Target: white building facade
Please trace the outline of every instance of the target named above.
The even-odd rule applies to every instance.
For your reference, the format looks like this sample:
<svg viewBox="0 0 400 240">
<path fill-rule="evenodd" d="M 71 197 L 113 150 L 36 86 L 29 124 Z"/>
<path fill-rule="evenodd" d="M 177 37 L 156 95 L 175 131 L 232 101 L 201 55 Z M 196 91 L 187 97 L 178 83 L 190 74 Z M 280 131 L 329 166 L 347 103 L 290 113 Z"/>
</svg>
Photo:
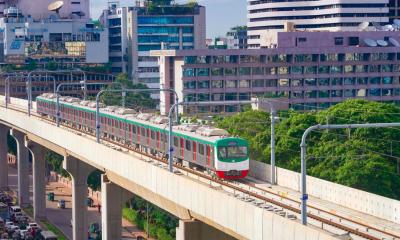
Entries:
<svg viewBox="0 0 400 240">
<path fill-rule="evenodd" d="M 4 16 L 4 15 L 11 6 L 16 8 L 27 16 L 29 16 L 35 20 L 41 20 L 39 19 L 49 18 L 54 12 L 48 10 L 48 5 L 56 0 L 0 0 L 0 17 Z M 63 0 L 64 4 L 59 12 L 61 18 L 90 18 L 90 0 Z"/>
<path fill-rule="evenodd" d="M 247 0 L 248 20 L 248 40 L 249 48 L 270 47 L 274 47 L 277 43 L 277 32 L 297 30 L 320 31 L 352 31 L 357 30 L 359 24 L 366 21 L 384 24 L 389 22 L 389 0 L 317 0 L 313 1 L 295 0 Z"/>
</svg>

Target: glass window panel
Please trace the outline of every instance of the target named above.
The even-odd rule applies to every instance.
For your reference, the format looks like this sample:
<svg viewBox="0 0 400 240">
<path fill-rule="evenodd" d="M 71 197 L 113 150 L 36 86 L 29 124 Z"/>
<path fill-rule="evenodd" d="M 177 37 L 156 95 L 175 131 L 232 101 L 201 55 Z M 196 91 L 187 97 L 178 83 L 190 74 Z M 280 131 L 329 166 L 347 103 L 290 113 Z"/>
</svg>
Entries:
<svg viewBox="0 0 400 240">
<path fill-rule="evenodd" d="M 212 83 L 212 88 L 224 88 L 224 81 L 222 80 L 213 80 Z"/>
<path fill-rule="evenodd" d="M 342 97 L 342 90 L 331 90 L 331 97 L 335 98 L 336 97 Z"/>
<path fill-rule="evenodd" d="M 239 83 L 239 88 L 249 88 L 250 86 L 250 80 L 240 80 Z"/>
<path fill-rule="evenodd" d="M 344 78 L 344 85 L 354 85 L 355 83 L 355 78 Z"/>
<path fill-rule="evenodd" d="M 365 97 L 366 95 L 366 89 L 359 89 L 357 90 L 356 91 L 356 96 L 359 97 Z"/>
<path fill-rule="evenodd" d="M 393 93 L 392 89 L 382 89 L 382 96 L 392 96 L 393 94 Z"/>
<path fill-rule="evenodd" d="M 325 91 L 319 91 L 318 96 L 319 94 L 319 98 L 329 98 L 329 91 L 327 90 L 323 90 Z"/>
<path fill-rule="evenodd" d="M 252 80 L 252 87 L 264 87 L 264 80 L 260 79 L 258 80 Z"/>
<path fill-rule="evenodd" d="M 331 73 L 342 73 L 342 66 L 331 66 Z"/>
<path fill-rule="evenodd" d="M 380 84 L 381 78 L 379 77 L 374 77 L 370 78 L 370 84 Z"/>
<path fill-rule="evenodd" d="M 368 81 L 368 78 L 364 77 L 365 78 L 357 78 L 357 81 L 359 85 L 366 85 Z"/>
<path fill-rule="evenodd" d="M 253 67 L 252 70 L 252 75 L 263 75 L 264 73 L 263 68 L 261 67 Z"/>
<path fill-rule="evenodd" d="M 381 96 L 381 89 L 369 89 L 369 95 L 372 96 Z"/>
<path fill-rule="evenodd" d="M 193 77 L 195 76 L 195 72 L 194 68 L 184 68 L 183 71 L 183 76 L 186 77 Z"/>
<path fill-rule="evenodd" d="M 311 91 L 307 91 L 305 92 L 305 96 L 308 98 L 317 98 L 317 91 L 315 90 Z"/>
<path fill-rule="evenodd" d="M 198 88 L 201 89 L 206 89 L 210 88 L 210 81 L 199 81 L 198 84 Z"/>
<path fill-rule="evenodd" d="M 319 66 L 318 72 L 321 74 L 326 74 L 330 73 L 330 66 Z"/>
<path fill-rule="evenodd" d="M 288 74 L 289 72 L 289 68 L 287 67 L 279 67 L 279 71 L 278 69 L 279 73 L 280 74 Z"/>
<path fill-rule="evenodd" d="M 239 75 L 251 75 L 251 68 L 249 67 L 240 67 L 239 70 Z"/>
<path fill-rule="evenodd" d="M 291 84 L 292 87 L 303 86 L 303 79 L 292 79 L 290 84 Z"/>
<path fill-rule="evenodd" d="M 237 80 L 226 80 L 226 88 L 236 88 L 237 86 Z"/>
<path fill-rule="evenodd" d="M 382 83 L 385 84 L 392 84 L 393 82 L 393 78 L 391 77 L 383 77 L 382 79 Z"/>
<path fill-rule="evenodd" d="M 225 100 L 228 101 L 233 101 L 237 100 L 237 93 L 226 93 L 225 96 Z"/>
<path fill-rule="evenodd" d="M 343 82 L 342 78 L 333 78 L 331 82 L 332 85 L 342 85 L 342 81 Z"/>
<path fill-rule="evenodd" d="M 303 67 L 301 66 L 292 66 L 291 69 L 291 73 L 294 74 L 303 74 Z"/>
<path fill-rule="evenodd" d="M 214 76 L 222 76 L 223 74 L 223 68 L 212 68 L 211 71 L 211 75 Z"/>
<path fill-rule="evenodd" d="M 208 76 L 210 75 L 209 70 L 209 68 L 198 68 L 197 71 L 197 76 Z"/>
<path fill-rule="evenodd" d="M 350 65 L 346 65 L 344 68 L 344 72 L 347 73 L 353 73 L 354 71 L 354 66 Z"/>
<path fill-rule="evenodd" d="M 346 89 L 348 90 L 344 90 L 343 95 L 344 93 L 344 97 L 355 97 L 356 95 L 356 91 L 353 89 Z"/>
<path fill-rule="evenodd" d="M 279 79 L 279 86 L 284 87 L 288 87 L 289 85 L 289 79 Z"/>
<path fill-rule="evenodd" d="M 305 86 L 316 86 L 316 80 L 313 78 L 309 79 L 304 79 Z"/>
<path fill-rule="evenodd" d="M 305 66 L 305 70 L 304 73 L 307 74 L 316 74 L 317 72 L 317 67 L 315 66 L 307 66 L 306 68 Z"/>
<path fill-rule="evenodd" d="M 329 80 L 331 79 L 327 78 L 322 78 L 318 79 L 318 82 L 319 86 L 329 86 Z"/>
<path fill-rule="evenodd" d="M 237 69 L 235 68 L 225 68 L 224 70 L 224 74 L 227 76 L 233 76 L 237 74 Z"/>
</svg>

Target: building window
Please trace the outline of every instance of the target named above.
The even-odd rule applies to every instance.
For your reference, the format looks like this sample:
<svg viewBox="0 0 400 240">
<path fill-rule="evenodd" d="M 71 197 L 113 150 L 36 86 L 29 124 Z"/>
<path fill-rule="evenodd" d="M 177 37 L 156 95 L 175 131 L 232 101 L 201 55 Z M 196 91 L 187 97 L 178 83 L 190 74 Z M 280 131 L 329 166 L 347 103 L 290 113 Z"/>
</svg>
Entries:
<svg viewBox="0 0 400 240">
<path fill-rule="evenodd" d="M 192 68 L 187 68 L 183 69 L 183 76 L 186 77 L 194 77 L 195 75 L 195 70 Z"/>
<path fill-rule="evenodd" d="M 212 76 L 222 76 L 223 74 L 223 68 L 212 68 L 211 73 Z"/>
<path fill-rule="evenodd" d="M 224 71 L 224 75 L 227 76 L 234 76 L 238 73 L 237 72 L 236 68 L 225 68 Z"/>
<path fill-rule="evenodd" d="M 224 88 L 224 81 L 222 80 L 213 80 L 212 83 L 212 88 Z"/>
<path fill-rule="evenodd" d="M 258 80 L 252 80 L 252 86 L 253 88 L 260 87 L 264 87 L 264 80 L 260 79 Z"/>
<path fill-rule="evenodd" d="M 208 76 L 210 75 L 209 70 L 209 68 L 198 68 L 196 72 L 197 72 L 197 76 Z"/>
<path fill-rule="evenodd" d="M 318 79 L 318 85 L 321 86 L 329 86 L 329 78 L 322 78 Z"/>
<path fill-rule="evenodd" d="M 335 43 L 335 45 L 340 46 L 338 45 L 343 45 L 343 37 L 335 37 L 334 41 Z"/>
<path fill-rule="evenodd" d="M 239 75 L 251 75 L 251 68 L 249 67 L 240 67 L 239 70 Z"/>
<path fill-rule="evenodd" d="M 237 80 L 226 80 L 226 88 L 236 88 L 237 86 Z"/>
<path fill-rule="evenodd" d="M 239 83 L 239 88 L 249 88 L 250 86 L 250 80 L 240 80 Z"/>
<path fill-rule="evenodd" d="M 199 81 L 198 84 L 198 88 L 201 89 L 209 89 L 210 87 L 210 81 Z"/>
<path fill-rule="evenodd" d="M 349 37 L 349 46 L 355 46 L 359 45 L 359 37 Z"/>
</svg>

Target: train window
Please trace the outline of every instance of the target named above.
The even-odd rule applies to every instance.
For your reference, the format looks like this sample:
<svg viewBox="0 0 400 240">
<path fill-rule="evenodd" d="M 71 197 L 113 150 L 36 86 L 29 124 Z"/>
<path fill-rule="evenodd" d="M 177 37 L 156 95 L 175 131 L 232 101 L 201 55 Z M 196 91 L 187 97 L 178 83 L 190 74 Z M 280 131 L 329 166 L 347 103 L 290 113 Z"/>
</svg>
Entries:
<svg viewBox="0 0 400 240">
<path fill-rule="evenodd" d="M 132 132 L 135 133 L 136 133 L 136 126 L 132 125 Z"/>
<path fill-rule="evenodd" d="M 174 146 L 177 147 L 179 146 L 179 142 L 177 137 L 174 137 Z"/>
<path fill-rule="evenodd" d="M 198 147 L 199 147 L 198 151 L 200 155 L 204 155 L 205 151 L 205 149 L 204 145 L 199 143 Z"/>
<path fill-rule="evenodd" d="M 164 142 L 166 138 L 166 135 L 165 134 L 161 134 L 161 141 Z"/>
<path fill-rule="evenodd" d="M 191 141 L 190 140 L 186 140 L 185 142 L 185 146 L 187 151 L 191 151 Z"/>
<path fill-rule="evenodd" d="M 151 139 L 155 140 L 155 133 L 152 129 L 151 134 Z"/>
<path fill-rule="evenodd" d="M 141 134 L 142 136 L 146 136 L 146 129 L 145 128 L 141 128 Z"/>
</svg>

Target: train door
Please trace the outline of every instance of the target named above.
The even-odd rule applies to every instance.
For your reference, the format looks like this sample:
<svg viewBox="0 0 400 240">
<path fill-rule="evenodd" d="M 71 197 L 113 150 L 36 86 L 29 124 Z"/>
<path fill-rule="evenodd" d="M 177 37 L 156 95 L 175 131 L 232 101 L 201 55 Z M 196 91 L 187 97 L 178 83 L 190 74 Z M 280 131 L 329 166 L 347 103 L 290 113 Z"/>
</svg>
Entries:
<svg viewBox="0 0 400 240">
<path fill-rule="evenodd" d="M 207 145 L 206 148 L 206 155 L 207 165 L 211 167 L 211 146 Z"/>
<path fill-rule="evenodd" d="M 193 156 L 193 161 L 196 162 L 197 160 L 197 143 L 194 141 L 192 141 L 192 148 L 193 146 L 192 150 Z"/>
<path fill-rule="evenodd" d="M 182 138 L 180 138 L 180 155 L 183 160 L 184 158 L 184 144 L 185 146 L 184 139 Z"/>
<path fill-rule="evenodd" d="M 147 129 L 147 146 L 151 147 L 150 146 L 152 145 L 150 144 L 151 138 L 151 130 L 149 129 Z"/>
<path fill-rule="evenodd" d="M 156 143 L 157 149 L 160 149 L 160 140 L 161 136 L 160 138 L 160 133 L 158 130 L 156 133 L 156 137 L 157 145 Z"/>
</svg>

